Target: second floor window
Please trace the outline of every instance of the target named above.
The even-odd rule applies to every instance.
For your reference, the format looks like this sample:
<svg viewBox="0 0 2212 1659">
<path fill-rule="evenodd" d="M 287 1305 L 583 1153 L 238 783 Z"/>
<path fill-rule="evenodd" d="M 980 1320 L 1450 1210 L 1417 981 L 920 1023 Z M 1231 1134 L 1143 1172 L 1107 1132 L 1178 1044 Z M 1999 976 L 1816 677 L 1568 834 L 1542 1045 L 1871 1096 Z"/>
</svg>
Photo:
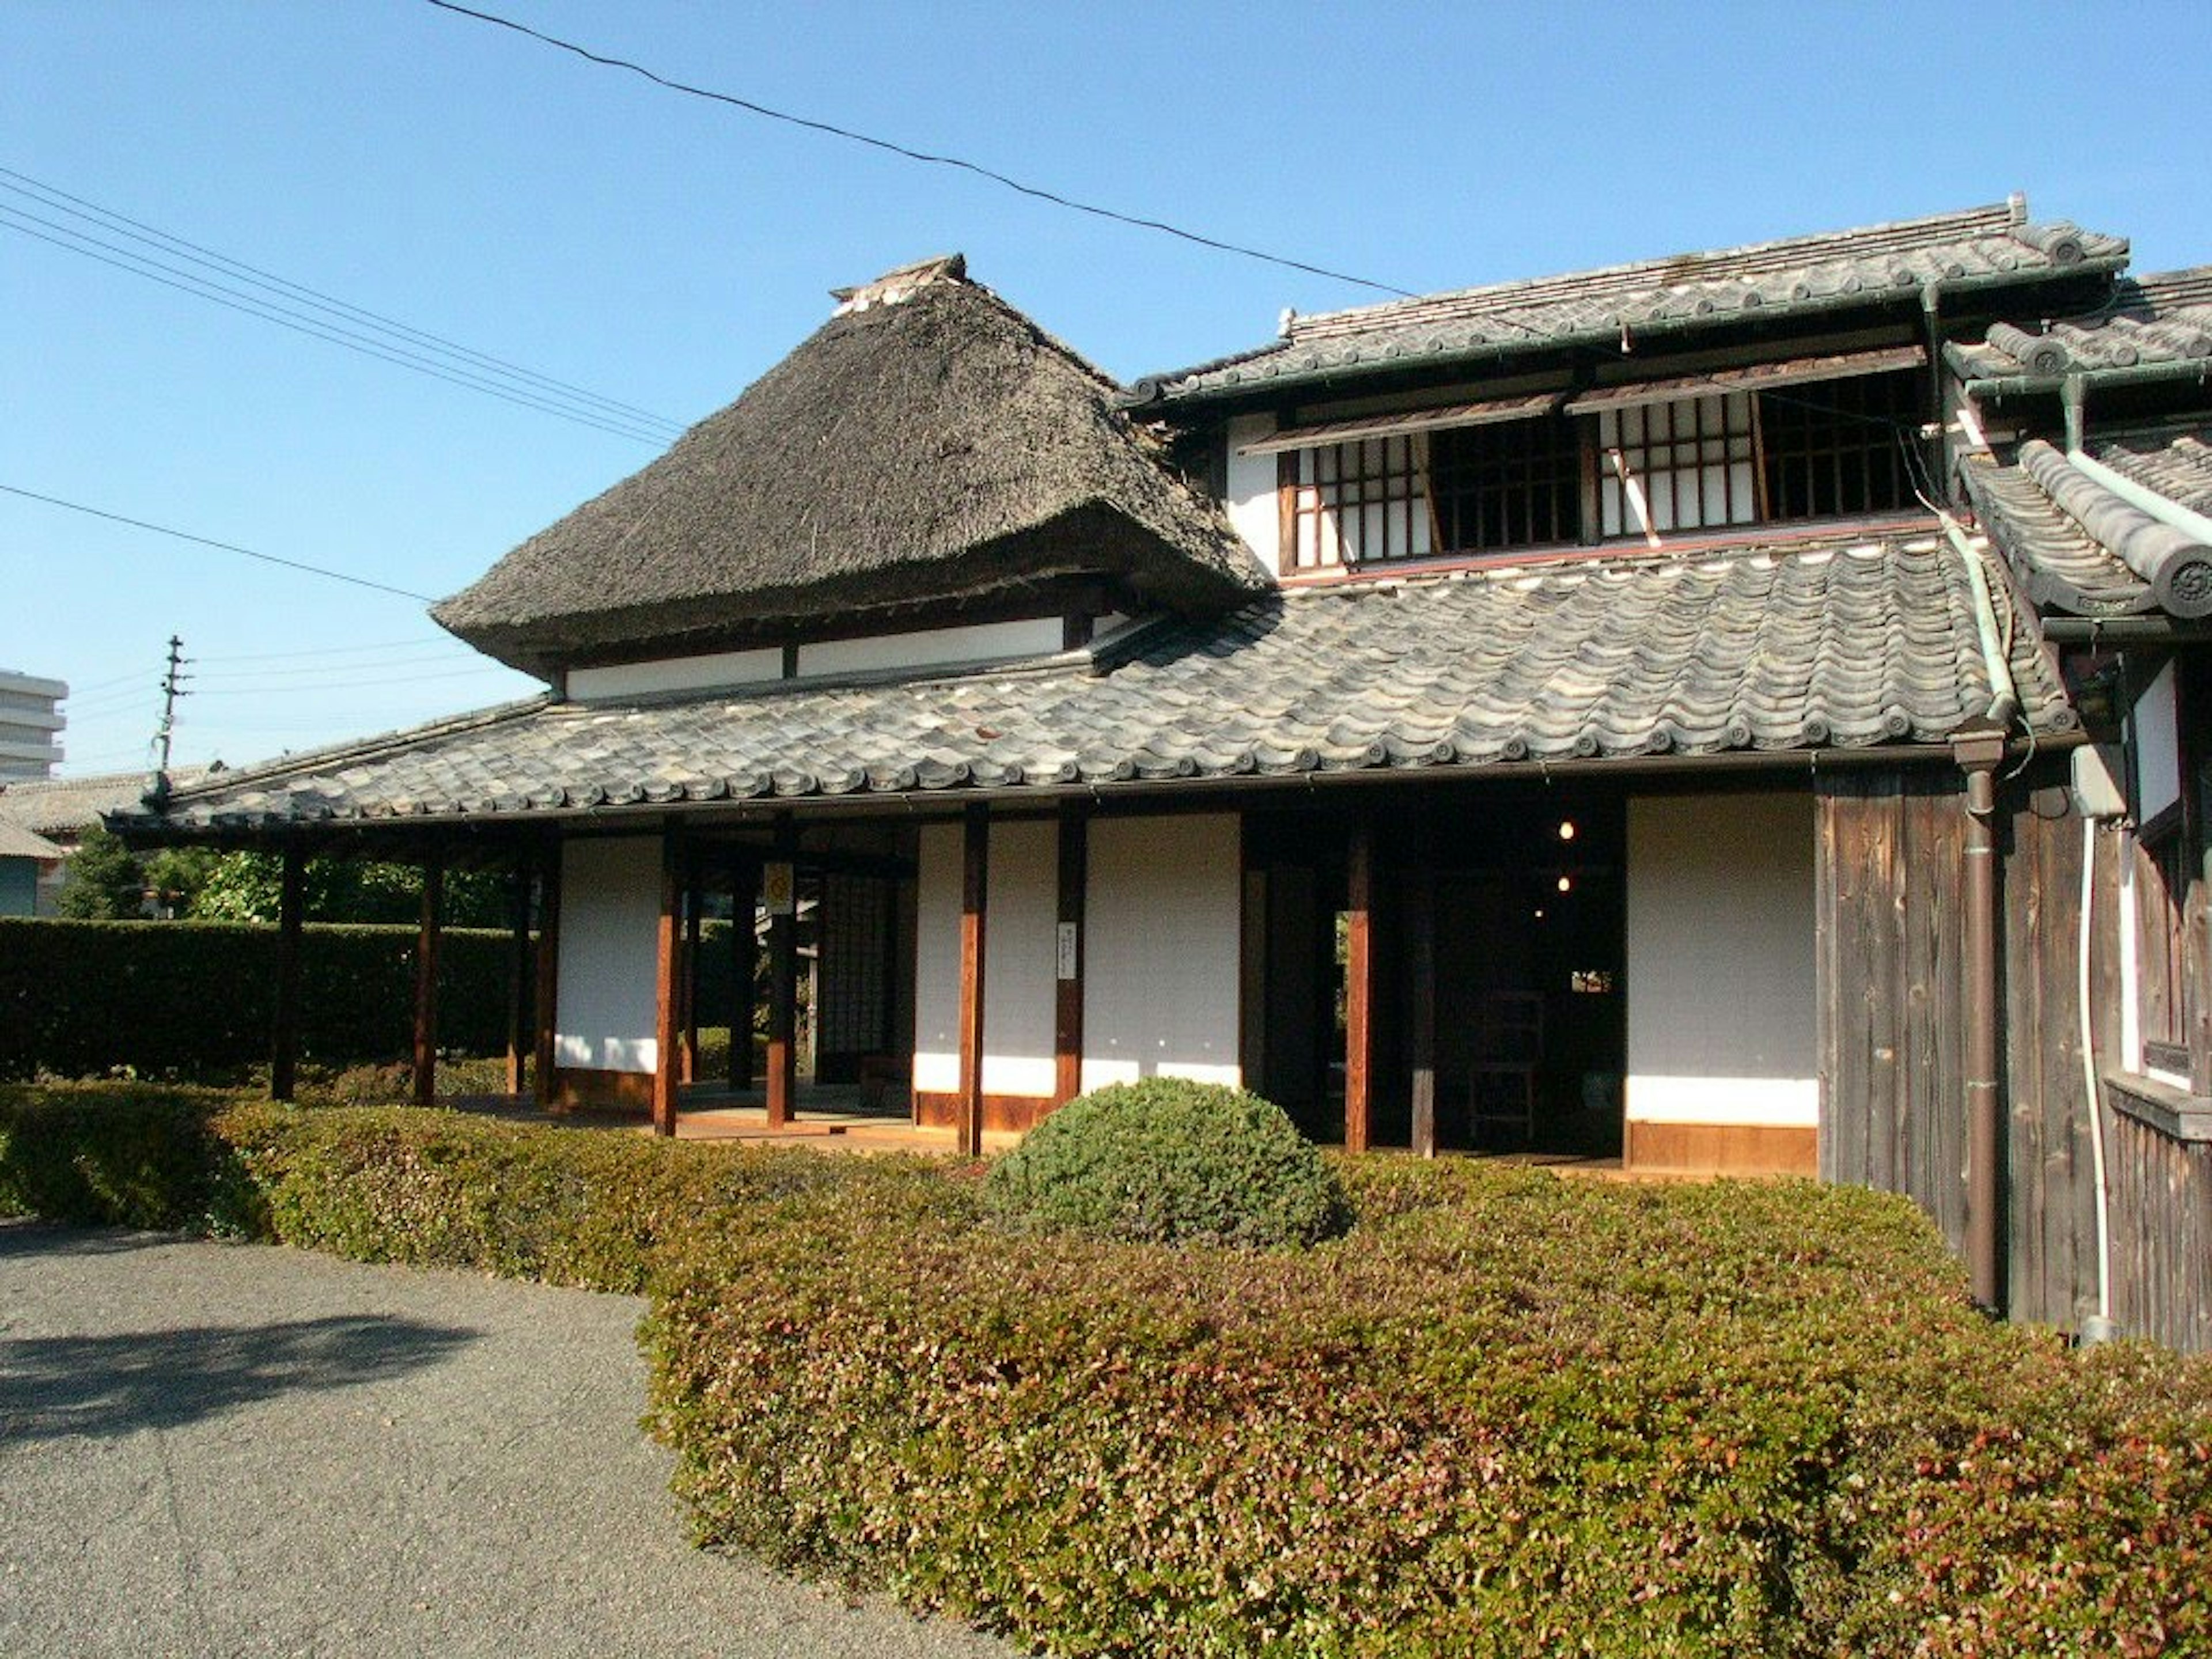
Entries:
<svg viewBox="0 0 2212 1659">
<path fill-rule="evenodd" d="M 1909 512 L 1917 499 L 1910 452 L 1924 387 L 1917 374 L 1900 370 L 1765 390 L 1733 390 L 1632 401 L 1614 392 L 1590 399 L 1595 409 L 1419 430 L 1283 450 L 1279 465 L 1285 569 L 1304 570 L 1447 556 L 1480 555 L 1757 525 Z"/>
</svg>

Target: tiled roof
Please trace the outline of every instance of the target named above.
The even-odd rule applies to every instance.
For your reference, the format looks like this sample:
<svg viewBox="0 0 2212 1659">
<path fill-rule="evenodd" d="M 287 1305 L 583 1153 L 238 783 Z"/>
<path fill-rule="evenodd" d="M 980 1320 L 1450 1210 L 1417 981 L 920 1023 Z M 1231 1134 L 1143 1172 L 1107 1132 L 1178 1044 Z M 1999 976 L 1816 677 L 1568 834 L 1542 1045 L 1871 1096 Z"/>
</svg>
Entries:
<svg viewBox="0 0 2212 1659">
<path fill-rule="evenodd" d="M 2193 431 L 2150 437 L 2122 438 L 2098 443 L 2092 453 L 2107 466 L 2182 507 L 2201 514 L 2212 517 L 2212 432 Z"/>
<path fill-rule="evenodd" d="M 2045 441 L 2023 444 L 2016 465 L 2001 467 L 1984 457 L 1968 461 L 1962 476 L 1991 541 L 2007 559 L 2028 598 L 2037 605 L 2092 617 L 2166 611 L 2187 618 L 2212 614 L 2212 546 L 2205 537 L 2153 515 Z M 2090 459 L 2176 503 L 2199 511 L 2212 500 L 2212 454 L 2201 434 L 2179 434 L 2159 439 L 2120 439 L 2097 444 Z"/>
<path fill-rule="evenodd" d="M 1618 338 L 1622 331 L 1727 320 L 1755 312 L 1760 318 L 1865 304 L 1888 293 L 1915 294 L 1929 284 L 1953 289 L 2117 269 L 2125 261 L 2128 243 L 2061 222 L 2029 224 L 2018 201 L 1926 218 L 1437 295 L 1292 319 L 1286 338 L 1212 362 L 1148 377 L 1137 384 L 1139 400 L 1174 401 L 1370 373 L 1552 343 Z"/>
<path fill-rule="evenodd" d="M 1094 786 L 1396 769 L 1434 772 L 1529 760 L 1570 766 L 1599 757 L 1936 743 L 1991 702 L 1966 572 L 1957 553 L 1930 531 L 1711 551 L 1572 562 L 1392 583 L 1362 580 L 1267 595 L 1217 623 L 1159 623 L 1099 659 L 872 684 L 799 685 L 616 706 L 538 702 L 220 780 L 173 797 L 164 823 L 174 830 L 248 833 L 301 821 L 501 816 L 750 800 L 781 802 L 923 792 Z M 2053 671 L 2025 621 L 2014 629 L 2014 670 L 2028 718 L 2047 732 L 2075 723 Z"/>
<path fill-rule="evenodd" d="M 10 820 L 42 836 L 64 836 L 73 840 L 106 813 L 135 807 L 149 780 L 144 770 L 66 778 L 13 781 L 0 789 L 0 819 Z M 210 773 L 206 767 L 173 768 L 169 775 L 173 786 L 197 781 Z"/>
<path fill-rule="evenodd" d="M 67 857 L 64 850 L 26 828 L 3 817 L 0 817 L 0 858 L 30 859 L 43 861 L 56 861 Z"/>
<path fill-rule="evenodd" d="M 2194 365 L 2212 380 L 2212 266 L 2119 282 L 2112 304 L 2094 314 L 2052 321 L 2038 331 L 2003 324 L 1993 325 L 1982 345 L 1951 344 L 1945 352 L 1954 367 L 1969 381 L 2025 378 L 2053 379 L 2077 372 L 2091 374 L 2162 366 Z"/>
</svg>

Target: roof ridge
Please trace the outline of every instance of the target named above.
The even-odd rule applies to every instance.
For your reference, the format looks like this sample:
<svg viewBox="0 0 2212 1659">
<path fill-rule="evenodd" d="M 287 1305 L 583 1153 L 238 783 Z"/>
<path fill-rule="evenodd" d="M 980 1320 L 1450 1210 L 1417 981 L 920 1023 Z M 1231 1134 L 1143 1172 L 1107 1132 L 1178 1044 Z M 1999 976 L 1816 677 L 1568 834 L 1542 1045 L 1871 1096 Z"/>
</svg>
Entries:
<svg viewBox="0 0 2212 1659">
<path fill-rule="evenodd" d="M 1781 264 L 1818 263 L 1798 257 L 1818 250 L 1834 250 L 1838 258 L 1872 247 L 1894 249 L 1955 239 L 1958 232 L 2007 235 L 2025 224 L 2025 199 L 2016 197 L 2009 201 L 1915 218 L 1658 257 L 1530 278 L 1522 278 L 1298 317 L 1294 321 L 1291 339 L 1328 337 L 1348 326 L 1364 327 L 1434 308 L 1478 302 L 1490 306 L 1524 295 L 1561 296 L 1645 276 L 1677 272 L 1688 280 L 1705 280 L 1730 270 L 1771 270 Z"/>
</svg>

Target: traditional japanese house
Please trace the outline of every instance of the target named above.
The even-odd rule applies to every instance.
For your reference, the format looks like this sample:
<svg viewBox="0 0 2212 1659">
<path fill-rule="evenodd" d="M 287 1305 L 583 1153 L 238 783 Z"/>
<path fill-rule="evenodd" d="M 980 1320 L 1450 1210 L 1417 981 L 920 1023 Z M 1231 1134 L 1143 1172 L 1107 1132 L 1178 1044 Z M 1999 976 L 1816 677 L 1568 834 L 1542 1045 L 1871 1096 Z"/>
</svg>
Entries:
<svg viewBox="0 0 2212 1659">
<path fill-rule="evenodd" d="M 1955 469 L 1988 467 L 1955 349 L 2002 348 L 2005 325 L 2097 311 L 2118 294 L 2124 241 L 2030 217 L 2020 203 L 1286 321 L 1275 341 L 1122 391 L 945 259 L 845 291 L 830 323 L 665 455 L 523 545 L 434 614 L 467 641 L 549 682 L 543 698 L 161 793 L 121 828 L 160 838 L 512 866 L 538 892 L 534 1090 L 545 1103 L 627 1103 L 670 1130 L 682 1109 L 698 896 L 731 903 L 740 958 L 763 931 L 773 971 L 766 1076 L 738 1044 L 730 1085 L 761 1091 L 774 1123 L 796 1108 L 791 917 L 805 896 L 819 920 L 817 1079 L 897 1079 L 922 1124 L 1021 1129 L 1082 1089 L 1156 1073 L 1244 1082 L 1343 1144 L 1619 1157 L 1631 1170 L 1820 1174 L 1914 1192 L 1967 1254 L 1983 1299 L 2070 1324 L 2084 1311 L 2074 1251 L 2057 1272 L 2017 1200 L 2032 1125 L 2092 1133 L 2081 1095 L 2033 1045 L 2057 933 L 2021 903 L 2053 902 L 2059 872 L 2000 870 L 2064 838 L 2021 828 L 2074 816 L 2079 696 L 2027 592 L 1948 499 Z M 435 1010 L 426 991 L 417 1046 L 427 1091 Z"/>
</svg>

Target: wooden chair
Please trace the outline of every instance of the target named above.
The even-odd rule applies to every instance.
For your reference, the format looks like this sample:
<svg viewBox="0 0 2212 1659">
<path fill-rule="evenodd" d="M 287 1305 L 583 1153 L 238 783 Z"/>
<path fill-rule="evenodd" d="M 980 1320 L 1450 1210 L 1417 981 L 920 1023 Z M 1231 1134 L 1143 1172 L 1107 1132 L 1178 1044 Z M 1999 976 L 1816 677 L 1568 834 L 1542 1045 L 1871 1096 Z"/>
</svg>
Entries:
<svg viewBox="0 0 2212 1659">
<path fill-rule="evenodd" d="M 1486 1131 L 1494 1127 L 1510 1134 L 1520 1150 L 1533 1145 L 1537 1073 L 1543 1056 L 1543 999 L 1538 993 L 1496 992 L 1486 994 L 1479 1006 L 1470 1069 L 1469 1133 L 1477 1146 L 1486 1142 Z"/>
</svg>

